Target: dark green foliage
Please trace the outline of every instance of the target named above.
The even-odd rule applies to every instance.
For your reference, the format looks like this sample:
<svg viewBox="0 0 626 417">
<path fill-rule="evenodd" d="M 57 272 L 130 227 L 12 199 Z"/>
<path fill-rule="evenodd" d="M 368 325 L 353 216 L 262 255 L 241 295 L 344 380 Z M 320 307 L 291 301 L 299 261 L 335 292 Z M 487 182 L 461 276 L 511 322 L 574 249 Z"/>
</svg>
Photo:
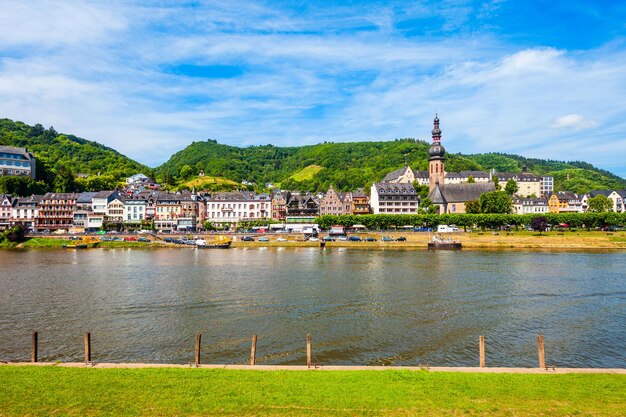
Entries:
<svg viewBox="0 0 626 417">
<path fill-rule="evenodd" d="M 220 144 L 213 140 L 193 143 L 176 154 L 158 169 L 163 180 L 179 174 L 186 164 L 198 172 L 201 168 L 208 176 L 223 177 L 239 182 L 243 180 L 254 181 L 261 189 L 266 182 L 279 183 L 282 189 L 309 191 L 326 191 L 332 184 L 339 192 L 363 188 L 367 191 L 373 182 L 381 181 L 388 172 L 401 168 L 407 162 L 414 170 L 428 170 L 428 143 L 411 139 L 403 139 L 393 141 L 381 142 L 329 143 L 299 147 L 278 147 L 270 145 L 241 148 Z M 584 163 L 570 163 L 530 159 L 512 155 L 489 154 L 471 155 L 447 154 L 446 171 L 479 170 L 489 171 L 493 168 L 501 172 L 521 172 L 522 166 L 527 165 L 530 171 L 539 175 L 554 175 L 556 191 L 565 189 L 577 192 L 587 192 L 591 189 L 626 188 L 626 180 Z M 321 170 L 309 179 L 299 181 L 289 177 L 311 165 L 322 166 Z M 570 181 L 565 179 L 570 173 Z M 562 170 L 565 174 L 559 175 Z"/>
<path fill-rule="evenodd" d="M 23 147 L 34 153 L 39 163 L 37 167 L 37 179 L 45 182 L 50 185 L 53 183 L 53 174 L 63 165 L 75 173 L 82 173 L 95 175 L 99 172 L 120 179 L 139 172 L 148 171 L 148 168 L 128 158 L 114 150 L 96 142 L 90 141 L 70 135 L 59 134 L 52 128 L 46 130 L 41 125 L 29 126 L 21 122 L 15 122 L 8 119 L 0 119 L 0 145 Z"/>
<path fill-rule="evenodd" d="M 471 214 L 476 214 L 480 213 L 480 205 L 479 201 L 469 201 L 465 203 L 465 209 L 466 213 Z"/>
<path fill-rule="evenodd" d="M 13 243 L 18 243 L 24 241 L 25 233 L 25 229 L 21 225 L 17 225 L 1 233 L 0 234 L 0 243 L 7 241 Z"/>
<path fill-rule="evenodd" d="M 595 212 L 599 213 L 608 211 L 612 210 L 613 206 L 613 202 L 604 195 L 600 194 L 594 197 L 593 197 L 588 200 L 588 212 Z"/>
<path fill-rule="evenodd" d="M 506 214 L 511 212 L 511 199 L 509 195 L 506 191 L 493 191 L 486 193 L 482 194 L 479 199 L 480 211 L 482 213 L 497 213 Z"/>
<path fill-rule="evenodd" d="M 382 230 L 410 225 L 417 227 L 435 227 L 439 225 L 454 225 L 468 227 L 472 226 L 498 228 L 504 226 L 531 226 L 534 218 L 545 218 L 549 225 L 553 226 L 565 223 L 574 228 L 593 228 L 609 226 L 626 226 L 626 213 L 618 213 L 609 212 L 605 213 L 571 213 L 549 214 L 443 214 L 439 215 L 427 214 L 407 215 L 375 214 L 354 216 L 356 215 L 327 215 L 319 217 L 317 222 L 322 228 L 327 229 L 334 225 L 352 226 L 359 223 L 370 229 Z"/>
<path fill-rule="evenodd" d="M 505 186 L 505 191 L 511 196 L 517 192 L 519 188 L 515 180 L 512 179 L 508 181 L 507 182 Z"/>
<path fill-rule="evenodd" d="M 60 165 L 56 172 L 53 183 L 53 191 L 60 193 L 65 193 L 74 192 L 78 191 L 76 181 L 73 172 L 68 168 L 64 165 Z"/>
<path fill-rule="evenodd" d="M 36 181 L 27 176 L 4 176 L 0 178 L 0 193 L 5 194 L 10 194 L 14 196 L 25 197 L 35 194 L 42 194 L 48 191 L 48 187 L 45 183 Z"/>
</svg>

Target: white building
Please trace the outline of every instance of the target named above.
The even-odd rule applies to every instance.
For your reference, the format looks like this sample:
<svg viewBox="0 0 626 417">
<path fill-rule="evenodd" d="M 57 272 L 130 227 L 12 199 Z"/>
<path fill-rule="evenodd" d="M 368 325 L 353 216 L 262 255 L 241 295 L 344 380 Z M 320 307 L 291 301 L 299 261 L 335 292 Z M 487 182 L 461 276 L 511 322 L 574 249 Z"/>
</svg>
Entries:
<svg viewBox="0 0 626 417">
<path fill-rule="evenodd" d="M 380 183 L 374 183 L 371 188 L 370 201 L 370 205 L 374 214 L 416 214 L 418 210 L 418 205 L 419 197 L 412 185 L 407 183 L 398 183 L 382 182 Z"/>
<path fill-rule="evenodd" d="M 518 214 L 541 214 L 549 212 L 549 208 L 547 199 L 543 198 L 518 198 L 512 200 L 512 209 L 513 213 Z"/>
<path fill-rule="evenodd" d="M 149 180 L 149 178 L 143 174 L 139 173 L 127 178 L 126 179 L 126 184 L 129 185 L 139 183 Z"/>
<path fill-rule="evenodd" d="M 147 206 L 147 200 L 143 198 L 131 197 L 126 197 L 124 200 L 124 208 L 123 217 L 125 223 L 136 223 L 140 222 L 146 218 Z"/>
<path fill-rule="evenodd" d="M 35 195 L 27 198 L 18 198 L 12 208 L 10 223 L 11 226 L 22 225 L 24 229 L 35 232 L 37 220 L 39 213 L 39 203 L 43 197 Z"/>
<path fill-rule="evenodd" d="M 250 221 L 268 219 L 271 217 L 271 198 L 266 194 L 261 194 L 257 195 L 252 192 L 221 192 L 205 197 L 206 213 L 206 220 L 216 223 L 236 223 L 242 221 Z"/>
<path fill-rule="evenodd" d="M 0 146 L 0 175 L 18 176 L 19 175 L 35 178 L 36 174 L 36 160 L 33 154 L 25 148 L 21 148 L 5 146 Z"/>
</svg>

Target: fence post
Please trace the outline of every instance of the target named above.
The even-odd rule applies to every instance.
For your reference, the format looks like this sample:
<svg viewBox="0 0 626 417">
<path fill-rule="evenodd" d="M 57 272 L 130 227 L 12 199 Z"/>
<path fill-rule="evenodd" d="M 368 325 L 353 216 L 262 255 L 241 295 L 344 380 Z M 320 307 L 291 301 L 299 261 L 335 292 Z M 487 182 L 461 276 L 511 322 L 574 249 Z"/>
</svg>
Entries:
<svg viewBox="0 0 626 417">
<path fill-rule="evenodd" d="M 479 337 L 479 342 L 480 362 L 480 367 L 483 368 L 485 367 L 485 352 L 484 337 L 485 336 L 481 335 Z"/>
<path fill-rule="evenodd" d="M 92 361 L 91 350 L 91 345 L 90 334 L 91 333 L 87 332 L 84 335 L 84 347 L 85 359 L 85 363 L 88 363 Z"/>
<path fill-rule="evenodd" d="M 312 361 L 311 344 L 311 334 L 307 334 L 307 367 L 310 368 L 311 366 Z"/>
<path fill-rule="evenodd" d="M 196 336 L 195 355 L 195 366 L 198 367 L 200 363 L 201 342 L 201 335 L 199 332 Z"/>
<path fill-rule="evenodd" d="M 256 353 L 257 335 L 253 335 L 252 338 L 251 352 L 250 359 L 250 365 L 253 366 L 255 365 Z"/>
<path fill-rule="evenodd" d="M 38 332 L 34 331 L 36 332 L 32 332 L 32 343 L 31 358 L 31 362 L 36 363 L 38 360 Z"/>
<path fill-rule="evenodd" d="M 543 335 L 539 335 L 537 336 L 538 346 L 539 367 L 539 368 L 546 369 L 545 362 L 544 338 Z"/>
</svg>

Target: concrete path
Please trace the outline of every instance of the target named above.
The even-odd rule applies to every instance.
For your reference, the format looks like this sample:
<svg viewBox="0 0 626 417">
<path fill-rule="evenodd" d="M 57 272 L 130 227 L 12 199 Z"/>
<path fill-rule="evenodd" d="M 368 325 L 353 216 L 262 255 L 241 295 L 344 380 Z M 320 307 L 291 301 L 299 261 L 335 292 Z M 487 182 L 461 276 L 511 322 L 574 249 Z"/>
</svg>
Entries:
<svg viewBox="0 0 626 417">
<path fill-rule="evenodd" d="M 430 367 L 408 366 L 319 366 L 315 367 L 284 365 L 236 365 L 204 364 L 197 367 L 201 369 L 255 370 L 260 371 L 276 371 L 280 370 L 295 371 L 376 371 L 399 370 L 439 372 L 486 373 L 546 374 L 588 373 L 601 374 L 621 374 L 626 375 L 626 369 L 618 368 L 557 368 L 549 367 L 545 369 L 535 368 L 481 367 Z M 8 363 L 0 363 L 0 366 L 50 366 L 80 368 L 111 369 L 171 368 L 196 368 L 195 364 L 160 364 L 138 363 L 100 363 L 94 362 L 87 364 L 83 362 L 69 362 L 65 363 L 49 362 L 40 362 L 36 363 L 26 362 L 10 362 Z"/>
</svg>

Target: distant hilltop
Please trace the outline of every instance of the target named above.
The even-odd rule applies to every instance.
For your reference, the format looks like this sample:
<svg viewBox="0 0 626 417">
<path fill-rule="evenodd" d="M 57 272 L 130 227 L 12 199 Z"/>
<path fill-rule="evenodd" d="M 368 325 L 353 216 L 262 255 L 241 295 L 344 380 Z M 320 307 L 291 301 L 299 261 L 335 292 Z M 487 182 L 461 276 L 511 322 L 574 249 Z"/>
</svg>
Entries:
<svg viewBox="0 0 626 417">
<path fill-rule="evenodd" d="M 97 176 L 106 188 L 140 171 L 171 188 L 209 184 L 216 190 L 225 191 L 238 188 L 264 189 L 273 186 L 291 190 L 326 191 L 332 186 L 339 191 L 367 189 L 393 171 L 409 165 L 416 171 L 428 171 L 429 150 L 430 144 L 424 141 L 407 138 L 388 141 L 329 143 L 296 147 L 279 147 L 271 145 L 239 147 L 221 144 L 214 140 L 195 142 L 175 154 L 165 163 L 158 167 L 149 168 L 104 145 L 68 134 L 57 133 L 53 128 L 44 129 L 41 125 L 31 126 L 7 119 L 0 119 L 0 145 L 27 148 L 37 159 L 37 180 L 51 184 L 58 173 L 70 169 L 80 180 L 97 182 Z M 626 188 L 626 179 L 581 161 L 566 162 L 528 158 L 522 156 L 496 153 L 469 155 L 447 152 L 446 157 L 446 172 L 491 171 L 521 173 L 525 166 L 528 172 L 540 176 L 554 177 L 554 189 L 585 193 L 591 190 Z"/>
</svg>

